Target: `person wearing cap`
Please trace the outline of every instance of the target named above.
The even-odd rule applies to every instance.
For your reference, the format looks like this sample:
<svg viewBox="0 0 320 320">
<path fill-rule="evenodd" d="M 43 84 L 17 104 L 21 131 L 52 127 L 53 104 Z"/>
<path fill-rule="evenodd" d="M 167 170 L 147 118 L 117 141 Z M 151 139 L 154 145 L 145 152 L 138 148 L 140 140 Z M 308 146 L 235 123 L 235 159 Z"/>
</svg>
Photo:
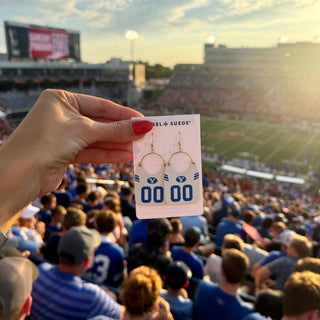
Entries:
<svg viewBox="0 0 320 320">
<path fill-rule="evenodd" d="M 277 259 L 283 257 L 287 256 L 287 252 L 286 251 L 288 246 L 290 242 L 291 237 L 296 234 L 294 231 L 288 229 L 279 234 L 279 239 L 281 251 L 275 250 L 271 251 L 268 255 L 264 257 L 253 265 L 251 272 L 251 277 L 255 278 L 257 272 L 260 268 Z"/>
<path fill-rule="evenodd" d="M 215 242 L 216 248 L 220 250 L 222 245 L 224 236 L 227 234 L 234 234 L 239 235 L 245 242 L 245 234 L 242 227 L 243 223 L 244 222 L 240 220 L 241 215 L 239 206 L 235 204 L 233 206 L 229 207 L 228 208 L 228 212 L 227 217 L 221 220 L 217 227 Z"/>
<path fill-rule="evenodd" d="M 6 240 L 5 234 L 14 223 L 23 209 L 35 199 L 56 189 L 65 174 L 68 164 L 73 163 L 122 163 L 132 160 L 132 141 L 140 138 L 154 127 L 151 121 L 140 119 L 130 119 L 134 117 L 142 117 L 142 114 L 132 109 L 120 106 L 110 101 L 95 97 L 58 90 L 45 90 L 40 96 L 36 103 L 21 123 L 2 145 L 0 152 L 0 178 L 2 182 L 0 193 L 0 247 Z"/>
<path fill-rule="evenodd" d="M 254 311 L 252 306 L 247 303 L 243 302 L 237 293 L 241 283 L 246 276 L 249 265 L 249 260 L 243 253 L 236 249 L 227 249 L 222 258 L 221 276 L 222 280 L 219 285 L 208 281 L 201 281 L 198 286 L 195 294 L 194 303 L 194 320 L 239 320 L 244 318 L 248 314 Z"/>
<path fill-rule="evenodd" d="M 110 296 L 102 289 L 97 285 L 82 280 L 81 277 L 89 267 L 93 257 L 94 252 L 101 242 L 99 233 L 95 230 L 82 226 L 69 229 L 61 238 L 59 245 L 59 263 L 57 266 L 46 263 L 39 265 L 39 277 L 33 286 L 32 294 L 33 302 L 31 313 L 32 320 L 43 319 L 64 319 L 73 320 L 88 319 L 100 315 L 104 315 L 116 319 L 120 318 L 124 310 L 119 304 L 112 300 Z"/>
<path fill-rule="evenodd" d="M 286 281 L 293 271 L 299 259 L 304 258 L 310 256 L 312 248 L 312 243 L 305 237 L 296 234 L 290 237 L 290 241 L 287 250 L 287 256 L 279 258 L 260 268 L 257 272 L 255 278 L 255 285 L 257 293 L 265 285 L 270 286 L 270 285 L 274 286 L 274 289 L 283 290 Z M 271 277 L 272 277 L 276 280 L 272 281 L 266 280 Z"/>
<path fill-rule="evenodd" d="M 169 267 L 166 273 L 165 278 L 165 285 L 167 289 L 161 289 L 160 295 L 168 302 L 170 306 L 170 310 L 175 320 L 191 320 L 193 317 L 193 301 L 186 296 L 188 294 L 184 291 L 181 291 L 189 284 L 189 280 L 192 276 L 192 273 L 190 269 L 184 262 L 180 261 L 174 261 Z"/>
<path fill-rule="evenodd" d="M 17 248 L 22 251 L 27 250 L 31 252 L 36 252 L 44 245 L 43 238 L 45 230 L 45 224 L 42 222 L 37 222 L 35 216 L 38 212 L 40 210 L 36 207 L 30 205 L 25 208 L 22 212 L 18 219 L 16 226 L 11 227 L 12 234 L 18 242 Z M 38 233 L 39 230 L 42 234 Z"/>
<path fill-rule="evenodd" d="M 8 256 L 2 258 L 0 261 L 0 319 L 11 320 L 21 320 L 30 314 L 32 300 L 31 293 L 33 281 L 38 277 L 38 270 L 34 264 L 26 258 L 21 256 Z"/>
</svg>

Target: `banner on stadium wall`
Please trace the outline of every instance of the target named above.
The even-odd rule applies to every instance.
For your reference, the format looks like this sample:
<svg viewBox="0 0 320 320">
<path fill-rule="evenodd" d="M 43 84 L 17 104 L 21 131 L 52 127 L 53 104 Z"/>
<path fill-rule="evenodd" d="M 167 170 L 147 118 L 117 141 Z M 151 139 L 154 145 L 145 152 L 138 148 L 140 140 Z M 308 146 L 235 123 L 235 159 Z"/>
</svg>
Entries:
<svg viewBox="0 0 320 320">
<path fill-rule="evenodd" d="M 71 58 L 80 61 L 80 33 L 78 32 L 30 25 L 10 22 L 5 21 L 5 30 L 8 56 L 9 60 L 13 58 L 36 59 L 64 59 Z"/>
</svg>

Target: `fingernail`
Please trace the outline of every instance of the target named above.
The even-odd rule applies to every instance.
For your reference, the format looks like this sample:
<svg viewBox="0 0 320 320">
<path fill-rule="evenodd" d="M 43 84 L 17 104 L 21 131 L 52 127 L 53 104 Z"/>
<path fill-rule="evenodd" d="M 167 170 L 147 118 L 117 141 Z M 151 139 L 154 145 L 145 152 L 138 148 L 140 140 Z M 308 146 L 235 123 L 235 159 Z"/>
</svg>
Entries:
<svg viewBox="0 0 320 320">
<path fill-rule="evenodd" d="M 135 135 L 139 135 L 144 134 L 150 131 L 153 127 L 153 123 L 149 121 L 145 120 L 139 120 L 132 123 L 132 125 L 133 131 Z"/>
</svg>

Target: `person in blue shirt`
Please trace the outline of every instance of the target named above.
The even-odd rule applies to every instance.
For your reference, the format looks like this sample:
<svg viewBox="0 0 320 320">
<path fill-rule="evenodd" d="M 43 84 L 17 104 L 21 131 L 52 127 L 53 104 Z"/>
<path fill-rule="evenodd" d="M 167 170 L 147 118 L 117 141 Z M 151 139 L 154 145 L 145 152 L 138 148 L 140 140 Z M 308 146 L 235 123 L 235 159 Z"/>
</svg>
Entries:
<svg viewBox="0 0 320 320">
<path fill-rule="evenodd" d="M 201 281 L 195 294 L 194 303 L 194 319 L 199 320 L 242 320 L 245 316 L 254 311 L 252 306 L 242 301 L 237 292 L 242 280 L 245 278 L 249 265 L 249 261 L 245 254 L 236 249 L 228 249 L 224 254 L 222 260 L 222 266 L 221 270 L 222 276 L 222 282 L 218 285 L 208 281 Z"/>
<path fill-rule="evenodd" d="M 227 234 L 234 234 L 239 235 L 245 242 L 245 234 L 242 227 L 243 223 L 240 219 L 240 214 L 241 216 L 239 209 L 236 205 L 233 206 L 228 208 L 228 212 L 227 217 L 222 220 L 218 225 L 217 227 L 215 243 L 217 248 L 220 249 L 222 245 L 224 236 Z"/>
<path fill-rule="evenodd" d="M 170 310 L 175 320 L 193 320 L 193 300 L 189 299 L 185 290 L 183 289 L 189 284 L 189 280 L 192 275 L 191 271 L 186 264 L 181 261 L 176 261 L 170 265 L 166 273 L 165 280 L 165 285 L 167 289 L 161 289 L 160 295 L 170 304 Z"/>
<path fill-rule="evenodd" d="M 94 253 L 93 262 L 90 267 L 86 272 L 84 276 L 85 280 L 92 280 L 100 284 L 108 285 L 116 288 L 121 284 L 124 274 L 124 253 L 122 248 L 118 244 L 114 243 L 110 240 L 110 235 L 116 226 L 117 220 L 116 214 L 110 210 L 103 210 L 98 214 L 96 218 L 97 230 L 99 231 L 101 239 L 101 244 Z"/>
<path fill-rule="evenodd" d="M 193 252 L 195 248 L 200 244 L 200 238 L 201 234 L 198 228 L 194 227 L 188 229 L 185 234 L 184 238 L 186 242 L 181 246 L 176 246 L 172 247 L 171 252 L 171 256 L 174 261 L 182 261 L 190 268 L 192 273 L 192 277 L 200 279 L 203 279 L 204 273 L 204 269 L 202 260 Z"/>
</svg>

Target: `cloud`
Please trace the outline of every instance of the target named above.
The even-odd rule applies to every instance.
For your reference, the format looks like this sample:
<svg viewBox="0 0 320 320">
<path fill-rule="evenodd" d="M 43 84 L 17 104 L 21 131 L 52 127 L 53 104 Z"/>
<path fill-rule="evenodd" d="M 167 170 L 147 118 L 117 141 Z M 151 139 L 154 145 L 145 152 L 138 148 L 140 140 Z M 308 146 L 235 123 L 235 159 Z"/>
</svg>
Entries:
<svg viewBox="0 0 320 320">
<path fill-rule="evenodd" d="M 189 1 L 189 3 L 185 3 L 184 5 L 178 6 L 173 8 L 171 13 L 167 18 L 166 20 L 171 23 L 173 22 L 177 22 L 183 18 L 184 18 L 187 12 L 197 8 L 206 7 L 209 5 L 209 0 L 192 0 L 194 1 Z"/>
</svg>

